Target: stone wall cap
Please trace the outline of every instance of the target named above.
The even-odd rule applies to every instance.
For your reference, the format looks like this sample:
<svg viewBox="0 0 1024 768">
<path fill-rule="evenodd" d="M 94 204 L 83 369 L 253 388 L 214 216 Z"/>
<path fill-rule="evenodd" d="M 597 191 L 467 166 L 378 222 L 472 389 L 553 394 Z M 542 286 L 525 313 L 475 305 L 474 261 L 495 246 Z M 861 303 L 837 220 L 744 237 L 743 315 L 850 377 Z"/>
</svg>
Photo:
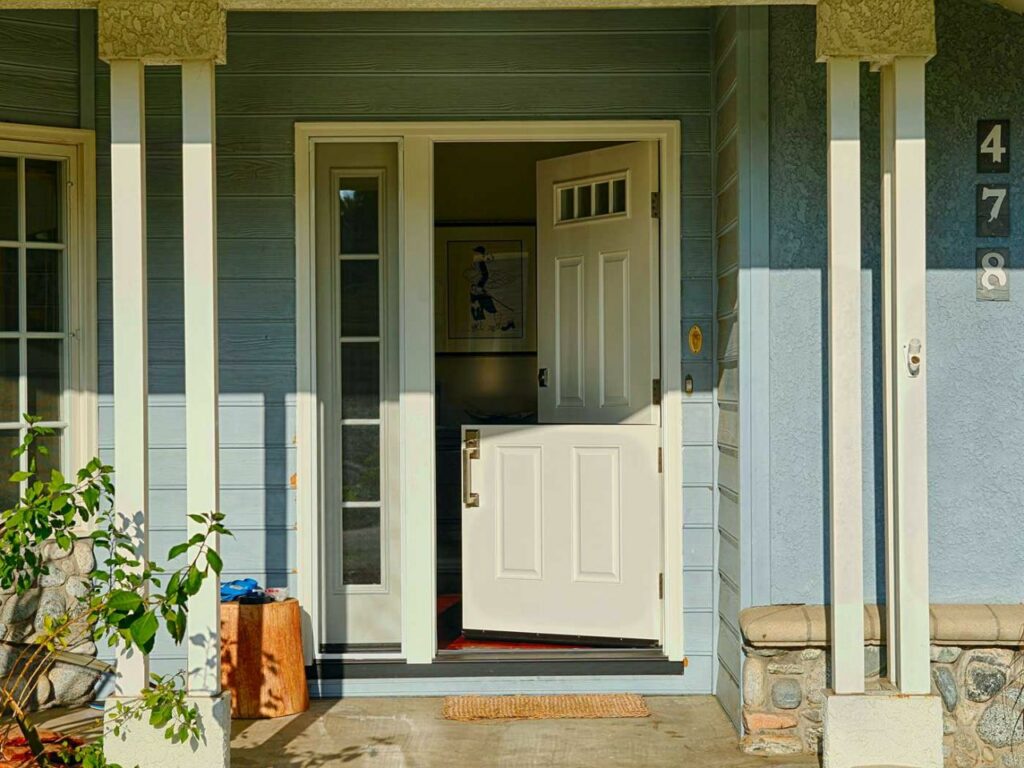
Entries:
<svg viewBox="0 0 1024 768">
<path fill-rule="evenodd" d="M 938 645 L 993 647 L 1024 647 L 1024 604 L 934 604 L 929 607 L 931 642 Z M 828 647 L 828 606 L 811 604 L 789 604 L 746 608 L 740 614 L 740 627 L 747 645 L 757 647 Z M 865 644 L 876 645 L 884 642 L 884 615 L 877 605 L 869 604 L 864 606 Z"/>
</svg>

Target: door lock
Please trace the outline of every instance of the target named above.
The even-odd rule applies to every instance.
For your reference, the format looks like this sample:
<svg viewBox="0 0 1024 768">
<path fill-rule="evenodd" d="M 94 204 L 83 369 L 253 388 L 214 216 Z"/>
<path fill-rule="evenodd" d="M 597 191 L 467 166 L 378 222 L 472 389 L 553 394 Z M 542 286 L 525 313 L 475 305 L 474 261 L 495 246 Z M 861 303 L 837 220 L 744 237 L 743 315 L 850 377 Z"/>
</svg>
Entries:
<svg viewBox="0 0 1024 768">
<path fill-rule="evenodd" d="M 907 366 L 910 377 L 917 377 L 920 372 L 923 359 L 921 340 L 917 338 L 912 338 L 909 342 L 906 348 Z"/>
<path fill-rule="evenodd" d="M 545 367 L 538 370 L 538 386 L 542 388 L 548 387 L 548 373 L 549 369 Z"/>
</svg>

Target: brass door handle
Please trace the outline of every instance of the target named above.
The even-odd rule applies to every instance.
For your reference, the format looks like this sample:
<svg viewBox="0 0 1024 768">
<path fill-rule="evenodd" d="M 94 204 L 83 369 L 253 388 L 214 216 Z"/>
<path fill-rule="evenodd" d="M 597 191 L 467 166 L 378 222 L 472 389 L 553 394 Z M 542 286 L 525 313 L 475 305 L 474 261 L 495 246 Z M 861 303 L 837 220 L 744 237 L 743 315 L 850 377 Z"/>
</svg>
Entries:
<svg viewBox="0 0 1024 768">
<path fill-rule="evenodd" d="M 479 494 L 472 491 L 472 461 L 480 458 L 480 434 L 478 430 L 466 430 L 462 448 L 462 503 L 465 508 L 475 508 L 480 506 L 480 499 Z"/>
</svg>

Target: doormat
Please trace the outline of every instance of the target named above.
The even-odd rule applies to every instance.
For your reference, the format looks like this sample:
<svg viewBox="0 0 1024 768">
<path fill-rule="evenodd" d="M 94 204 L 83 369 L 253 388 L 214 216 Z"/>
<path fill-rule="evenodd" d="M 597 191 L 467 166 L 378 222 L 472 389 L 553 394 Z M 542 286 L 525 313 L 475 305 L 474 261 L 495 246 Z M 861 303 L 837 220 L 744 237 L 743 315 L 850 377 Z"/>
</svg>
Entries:
<svg viewBox="0 0 1024 768">
<path fill-rule="evenodd" d="M 637 718 L 648 717 L 650 713 L 642 696 L 631 694 L 589 694 L 585 695 L 545 695 L 531 696 L 523 695 L 501 696 L 451 696 L 444 698 L 443 715 L 446 720 L 467 721 L 499 719 L 587 719 L 610 718 Z"/>
</svg>

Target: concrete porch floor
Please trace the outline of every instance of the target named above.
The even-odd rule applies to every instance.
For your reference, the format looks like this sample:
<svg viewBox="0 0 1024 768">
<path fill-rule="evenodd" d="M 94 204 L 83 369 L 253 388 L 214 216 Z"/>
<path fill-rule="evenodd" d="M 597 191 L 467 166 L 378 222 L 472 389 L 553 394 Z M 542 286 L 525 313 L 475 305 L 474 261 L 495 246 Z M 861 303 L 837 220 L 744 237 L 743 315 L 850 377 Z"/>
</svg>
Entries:
<svg viewBox="0 0 1024 768">
<path fill-rule="evenodd" d="M 813 757 L 765 758 L 741 754 L 736 733 L 714 697 L 646 697 L 652 717 L 643 719 L 565 720 L 453 722 L 441 718 L 441 698 L 398 698 L 314 700 L 307 714 L 264 721 L 236 721 L 233 725 L 232 768 L 360 768 L 367 765 L 382 768 L 531 768 L 603 768 L 607 766 L 628 766 L 688 768 L 766 768 L 770 766 L 818 766 Z"/>
</svg>

